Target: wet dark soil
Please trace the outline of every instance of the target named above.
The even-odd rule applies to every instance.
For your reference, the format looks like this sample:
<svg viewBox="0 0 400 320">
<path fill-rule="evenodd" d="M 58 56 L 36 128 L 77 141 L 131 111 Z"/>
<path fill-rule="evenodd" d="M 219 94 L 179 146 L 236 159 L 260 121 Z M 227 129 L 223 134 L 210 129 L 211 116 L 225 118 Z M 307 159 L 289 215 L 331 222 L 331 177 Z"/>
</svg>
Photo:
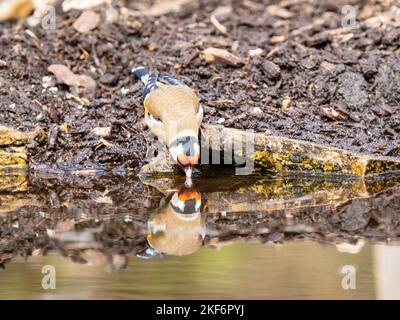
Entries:
<svg viewBox="0 0 400 320">
<path fill-rule="evenodd" d="M 273 133 L 364 153 L 397 156 L 399 152 L 400 132 L 399 102 L 400 98 L 400 40 L 399 9 L 394 6 L 394 1 L 351 1 L 357 10 L 357 28 L 342 29 L 342 7 L 349 1 L 189 1 L 178 11 L 160 17 L 138 16 L 125 16 L 112 23 L 104 22 L 105 6 L 95 9 L 103 19 L 96 29 L 84 34 L 77 32 L 72 25 L 81 13 L 75 10 L 65 13 L 57 6 L 57 28 L 47 31 L 40 26 L 30 28 L 25 20 L 0 24 L 0 123 L 27 131 L 39 125 L 45 129 L 48 138 L 43 142 L 33 142 L 30 146 L 31 163 L 56 165 L 60 168 L 105 167 L 137 168 L 143 163 L 146 147 L 145 128 L 141 103 L 141 87 L 129 74 L 129 67 L 142 65 L 168 72 L 182 79 L 199 92 L 205 111 L 205 122 L 214 123 L 219 122 L 226 126 Z M 53 83 L 45 89 L 42 83 L 55 81 L 48 68 L 52 64 L 66 64 L 75 74 L 87 74 L 96 81 L 97 87 L 94 96 L 71 97 L 68 86 Z M 197 53 L 209 47 L 223 48 L 244 59 L 246 64 L 235 67 L 205 62 Z M 232 6 L 232 14 L 219 20 L 228 29 L 228 36 L 221 35 L 210 22 L 210 14 L 221 4 Z M 134 11 L 150 3 L 115 1 L 114 6 L 118 11 L 125 7 Z M 102 139 L 91 131 L 97 127 L 111 127 L 111 132 Z M 287 10 L 290 14 L 271 13 L 271 3 Z M 258 48 L 263 50 L 261 56 L 249 57 L 249 51 Z"/>
</svg>

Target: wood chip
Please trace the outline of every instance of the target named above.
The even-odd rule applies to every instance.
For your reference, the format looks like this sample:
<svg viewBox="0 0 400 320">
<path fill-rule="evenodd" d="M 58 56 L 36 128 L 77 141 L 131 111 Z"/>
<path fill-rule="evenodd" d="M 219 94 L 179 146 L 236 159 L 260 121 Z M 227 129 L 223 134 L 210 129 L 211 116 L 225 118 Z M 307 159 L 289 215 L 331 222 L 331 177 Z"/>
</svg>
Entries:
<svg viewBox="0 0 400 320">
<path fill-rule="evenodd" d="M 157 17 L 165 15 L 170 13 L 177 12 L 181 11 L 183 6 L 193 1 L 194 0 L 173 0 L 171 1 L 165 1 L 159 2 L 154 5 L 148 9 L 143 11 L 141 11 L 141 13 L 147 16 Z"/>
<path fill-rule="evenodd" d="M 112 0 L 64 0 L 62 4 L 62 8 L 64 12 L 66 12 L 73 9 L 79 10 L 83 10 L 95 7 L 104 4 L 111 4 Z"/>
<path fill-rule="evenodd" d="M 226 27 L 222 24 L 219 22 L 218 17 L 222 16 L 226 16 L 231 14 L 232 12 L 232 7 L 230 6 L 219 6 L 221 7 L 217 7 L 211 15 L 210 20 L 213 25 L 218 31 L 224 35 L 228 35 L 228 31 Z"/>
<path fill-rule="evenodd" d="M 111 131 L 111 127 L 97 127 L 93 129 L 92 128 L 91 132 L 101 137 L 106 137 L 110 135 Z"/>
<path fill-rule="evenodd" d="M 268 15 L 278 17 L 284 19 L 288 19 L 292 17 L 293 17 L 293 13 L 277 5 L 271 5 L 266 8 L 266 12 Z"/>
<path fill-rule="evenodd" d="M 280 35 L 276 35 L 278 36 L 273 36 L 269 38 L 269 43 L 274 44 L 276 44 L 284 42 L 286 40 L 286 36 Z"/>
<path fill-rule="evenodd" d="M 96 28 L 100 21 L 100 16 L 96 13 L 92 11 L 84 11 L 80 16 L 73 24 L 73 26 L 78 32 L 83 33 L 87 33 L 92 30 Z"/>
<path fill-rule="evenodd" d="M 326 108 L 322 108 L 323 112 L 323 115 L 330 120 L 335 121 L 342 121 L 348 119 L 349 115 L 345 111 L 339 110 L 335 110 L 334 108 L 330 107 L 324 107 Z"/>
<path fill-rule="evenodd" d="M 209 63 L 213 63 L 225 65 L 236 66 L 240 66 L 244 64 L 242 59 L 223 49 L 222 49 L 211 47 L 208 48 L 200 52 L 200 58 L 204 60 Z"/>
</svg>

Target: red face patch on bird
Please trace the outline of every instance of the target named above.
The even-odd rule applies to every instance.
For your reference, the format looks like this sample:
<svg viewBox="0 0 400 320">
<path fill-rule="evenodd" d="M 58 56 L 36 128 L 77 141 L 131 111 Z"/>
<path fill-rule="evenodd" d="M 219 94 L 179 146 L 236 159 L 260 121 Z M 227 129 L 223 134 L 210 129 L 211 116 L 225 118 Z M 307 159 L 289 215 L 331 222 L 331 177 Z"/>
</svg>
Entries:
<svg viewBox="0 0 400 320">
<path fill-rule="evenodd" d="M 171 143 L 169 147 L 171 155 L 175 161 L 179 164 L 184 167 L 190 166 L 192 167 L 199 163 L 198 162 L 200 157 L 200 149 L 197 137 L 193 136 L 184 136 L 177 138 Z"/>
</svg>

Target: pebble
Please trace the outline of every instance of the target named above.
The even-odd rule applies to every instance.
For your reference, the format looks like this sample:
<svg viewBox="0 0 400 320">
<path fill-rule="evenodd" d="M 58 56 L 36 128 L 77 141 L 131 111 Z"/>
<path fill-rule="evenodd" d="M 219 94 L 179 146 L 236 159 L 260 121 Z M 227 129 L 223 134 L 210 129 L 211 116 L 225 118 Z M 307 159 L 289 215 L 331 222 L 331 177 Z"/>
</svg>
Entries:
<svg viewBox="0 0 400 320">
<path fill-rule="evenodd" d="M 281 70 L 279 66 L 271 61 L 266 60 L 262 65 L 262 68 L 265 74 L 268 79 L 275 80 L 279 78 L 280 76 Z"/>
<path fill-rule="evenodd" d="M 124 95 L 126 95 L 131 91 L 129 90 L 131 89 L 127 88 L 122 87 L 121 89 L 121 93 Z"/>
<path fill-rule="evenodd" d="M 283 99 L 281 104 L 281 108 L 283 109 L 287 109 L 291 107 L 292 101 L 289 97 L 287 97 Z"/>
<path fill-rule="evenodd" d="M 225 118 L 219 118 L 216 122 L 219 124 L 221 124 L 225 122 Z"/>
<path fill-rule="evenodd" d="M 87 33 L 92 30 L 96 28 L 100 21 L 100 16 L 96 13 L 92 11 L 84 11 L 80 16 L 73 24 L 73 26 L 78 32 L 83 33 Z"/>
<path fill-rule="evenodd" d="M 254 109 L 253 107 L 252 113 L 259 114 L 263 113 L 262 112 L 262 109 L 259 107 L 255 107 Z"/>
<path fill-rule="evenodd" d="M 118 12 L 113 6 L 109 6 L 105 13 L 105 21 L 107 24 L 111 24 L 117 22 L 119 17 L 119 13 Z"/>
<path fill-rule="evenodd" d="M 249 56 L 252 57 L 256 57 L 262 55 L 263 51 L 261 48 L 255 48 L 257 49 L 249 50 Z"/>
<path fill-rule="evenodd" d="M 44 76 L 42 79 L 42 87 L 46 89 L 46 88 L 50 87 L 54 87 L 56 83 L 55 83 L 54 79 L 50 76 Z"/>
</svg>

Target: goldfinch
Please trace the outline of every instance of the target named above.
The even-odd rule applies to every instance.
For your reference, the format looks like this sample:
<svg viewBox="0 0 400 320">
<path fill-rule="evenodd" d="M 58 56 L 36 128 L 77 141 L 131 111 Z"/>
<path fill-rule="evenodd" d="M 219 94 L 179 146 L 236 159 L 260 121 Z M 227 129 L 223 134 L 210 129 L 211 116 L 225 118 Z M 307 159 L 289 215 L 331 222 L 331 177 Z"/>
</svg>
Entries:
<svg viewBox="0 0 400 320">
<path fill-rule="evenodd" d="M 173 255 L 188 255 L 197 251 L 202 245 L 205 234 L 205 226 L 200 212 L 201 204 L 201 195 L 195 188 L 184 188 L 179 191 L 174 193 L 169 202 L 158 210 L 148 221 L 148 234 L 147 236 L 148 248 L 136 255 L 142 258 L 149 258 L 164 255 L 162 254 Z"/>
<path fill-rule="evenodd" d="M 166 73 L 160 73 L 156 71 L 149 73 L 148 69 L 144 67 L 131 68 L 131 73 L 142 82 L 144 86 L 143 93 L 143 103 L 145 111 L 145 121 L 150 130 L 158 137 L 158 139 L 165 143 L 173 160 L 185 171 L 187 178 L 191 177 L 193 167 L 199 162 L 200 154 L 200 149 L 198 137 L 199 133 L 199 129 L 203 118 L 203 110 L 199 103 L 199 99 L 195 91 L 190 88 L 181 81 L 174 78 L 170 75 Z"/>
</svg>

